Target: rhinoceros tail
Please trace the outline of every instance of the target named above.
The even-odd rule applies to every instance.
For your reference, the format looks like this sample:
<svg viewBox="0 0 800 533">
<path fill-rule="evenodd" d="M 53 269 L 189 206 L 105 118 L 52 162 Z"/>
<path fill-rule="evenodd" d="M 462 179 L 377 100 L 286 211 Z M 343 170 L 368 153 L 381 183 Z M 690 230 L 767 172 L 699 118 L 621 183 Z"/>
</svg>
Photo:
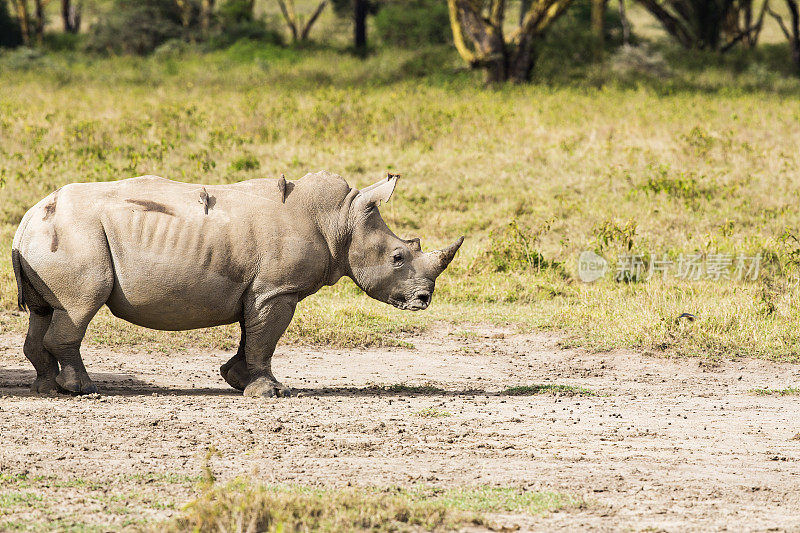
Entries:
<svg viewBox="0 0 800 533">
<path fill-rule="evenodd" d="M 12 248 L 12 267 L 18 289 L 17 293 L 18 299 L 18 309 L 26 312 L 27 308 L 24 298 L 23 289 L 23 284 L 19 250 Z"/>
</svg>

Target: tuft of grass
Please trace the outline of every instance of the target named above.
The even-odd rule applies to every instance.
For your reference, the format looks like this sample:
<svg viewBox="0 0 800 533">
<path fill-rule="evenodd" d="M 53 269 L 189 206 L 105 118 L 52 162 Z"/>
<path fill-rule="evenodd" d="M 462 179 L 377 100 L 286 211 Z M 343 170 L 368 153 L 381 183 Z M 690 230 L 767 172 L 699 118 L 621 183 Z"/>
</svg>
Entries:
<svg viewBox="0 0 800 533">
<path fill-rule="evenodd" d="M 511 387 L 506 389 L 500 393 L 504 395 L 521 396 L 547 394 L 562 396 L 597 396 L 596 392 L 586 388 L 574 386 L 553 384 L 535 384 L 529 385 Z"/>
<path fill-rule="evenodd" d="M 749 390 L 753 394 L 764 396 L 793 396 L 800 395 L 800 388 L 790 387 L 782 389 L 777 389 L 759 388 Z"/>
<path fill-rule="evenodd" d="M 204 533 L 245 530 L 275 533 L 285 533 L 307 531 L 331 532 L 338 531 L 400 531 L 413 529 L 431 531 L 450 530 L 462 525 L 483 523 L 478 516 L 458 512 L 440 503 L 414 499 L 394 491 L 376 492 L 360 489 L 325 490 L 302 487 L 264 487 L 236 483 L 210 488 L 187 506 L 184 515 L 167 525 L 153 530 L 170 532 L 189 531 Z"/>
<path fill-rule="evenodd" d="M 421 410 L 415 413 L 418 416 L 425 418 L 436 418 L 449 417 L 453 414 L 447 411 L 438 409 L 434 407 L 429 407 Z"/>
<path fill-rule="evenodd" d="M 302 486 L 255 486 L 245 481 L 238 480 L 228 484 L 207 487 L 196 500 L 187 505 L 182 516 L 165 525 L 159 525 L 157 531 L 194 531 L 200 533 L 230 531 L 298 532 L 303 531 L 335 532 L 340 531 L 447 531 L 470 526 L 490 526 L 490 519 L 483 514 L 500 512 L 533 515 L 585 505 L 582 500 L 560 493 L 528 491 L 512 488 L 478 486 L 449 489 L 425 488 L 369 488 L 319 489 Z"/>
<path fill-rule="evenodd" d="M 232 161 L 229 168 L 233 171 L 243 171 L 256 170 L 261 167 L 259 160 L 255 156 L 251 155 L 247 155 L 238 158 Z"/>
</svg>

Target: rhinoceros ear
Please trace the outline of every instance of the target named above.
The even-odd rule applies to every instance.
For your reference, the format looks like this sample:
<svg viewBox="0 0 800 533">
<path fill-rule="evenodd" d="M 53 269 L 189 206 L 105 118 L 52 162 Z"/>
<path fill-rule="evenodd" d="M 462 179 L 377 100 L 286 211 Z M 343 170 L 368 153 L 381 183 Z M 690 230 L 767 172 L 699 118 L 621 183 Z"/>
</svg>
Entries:
<svg viewBox="0 0 800 533">
<path fill-rule="evenodd" d="M 369 206 L 373 205 L 378 206 L 383 202 L 388 202 L 395 188 L 399 174 L 388 174 L 386 178 L 361 190 L 358 195 L 359 201 L 365 206 Z"/>
</svg>

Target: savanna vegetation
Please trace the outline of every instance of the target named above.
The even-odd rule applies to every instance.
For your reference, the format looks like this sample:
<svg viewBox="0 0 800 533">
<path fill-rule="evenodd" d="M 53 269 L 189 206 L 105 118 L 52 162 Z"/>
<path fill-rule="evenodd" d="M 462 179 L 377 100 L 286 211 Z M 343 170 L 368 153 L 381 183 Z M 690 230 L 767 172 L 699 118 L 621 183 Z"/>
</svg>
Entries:
<svg viewBox="0 0 800 533">
<path fill-rule="evenodd" d="M 283 342 L 345 347 L 406 345 L 435 322 L 490 322 L 559 332 L 565 344 L 600 350 L 623 348 L 714 358 L 748 356 L 787 361 L 800 361 L 800 215 L 796 205 L 800 190 L 800 90 L 797 4 L 728 2 L 709 14 L 694 3 L 648 0 L 616 6 L 578 0 L 499 1 L 419 0 L 404 8 L 392 2 L 242 1 L 167 2 L 162 0 L 54 3 L 0 2 L 0 96 L 0 244 L 0 331 L 23 332 L 27 321 L 16 309 L 16 291 L 8 250 L 17 225 L 26 210 L 55 188 L 74 181 L 106 181 L 153 173 L 181 181 L 220 183 L 285 174 L 288 180 L 322 168 L 338 173 L 359 188 L 390 171 L 402 173 L 402 182 L 382 215 L 400 237 L 420 236 L 426 250 L 467 235 L 461 253 L 438 282 L 433 306 L 422 314 L 402 312 L 367 298 L 347 279 L 302 302 Z M 301 527 L 372 527 L 359 516 L 326 516 L 330 501 L 343 508 L 365 506 L 403 518 L 400 525 L 441 527 L 473 521 L 470 506 L 446 504 L 448 495 L 333 493 L 240 486 L 235 490 L 208 489 L 175 528 L 205 530 L 208 511 L 233 522 L 253 520 L 268 529 L 282 522 Z M 235 326 L 180 333 L 143 330 L 102 313 L 90 326 L 89 343 L 135 346 L 162 352 L 191 346 L 230 350 L 239 340 Z M 653 276 L 617 275 L 616 266 L 633 254 L 645 273 L 660 260 L 675 264 L 690 254 L 705 264 L 718 255 L 760 257 L 756 279 L 679 278 L 674 271 Z M 577 256 L 588 249 L 610 261 L 609 273 L 590 284 L 579 280 Z M 296 506 L 321 508 L 314 524 L 294 523 L 292 516 L 262 514 L 268 501 L 289 512 Z M 506 394 L 594 394 L 589 390 L 535 385 Z M 702 25 L 704 16 L 712 17 L 717 26 Z"/>
</svg>

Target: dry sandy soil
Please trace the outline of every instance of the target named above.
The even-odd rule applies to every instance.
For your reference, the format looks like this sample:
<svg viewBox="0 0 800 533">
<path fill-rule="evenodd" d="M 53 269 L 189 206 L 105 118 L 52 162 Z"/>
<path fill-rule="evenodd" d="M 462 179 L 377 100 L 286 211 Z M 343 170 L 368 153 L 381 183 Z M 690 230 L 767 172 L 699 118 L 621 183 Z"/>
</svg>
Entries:
<svg viewBox="0 0 800 533">
<path fill-rule="evenodd" d="M 529 530 L 800 531 L 800 397 L 756 396 L 750 389 L 800 386 L 800 366 L 741 359 L 715 364 L 698 359 L 672 359 L 625 352 L 595 354 L 559 347 L 555 336 L 484 327 L 457 328 L 441 325 L 423 336 L 409 338 L 416 348 L 347 350 L 283 347 L 274 360 L 275 375 L 299 394 L 291 399 L 253 401 L 228 388 L 216 370 L 231 354 L 179 351 L 171 355 L 90 347 L 83 350 L 88 369 L 102 391 L 100 398 L 36 397 L 27 392 L 34 373 L 21 353 L 22 336 L 0 334 L 0 470 L 7 480 L 0 488 L 7 496 L 0 520 L 19 527 L 49 519 L 65 525 L 70 519 L 115 526 L 170 517 L 191 497 L 208 447 L 215 446 L 221 454 L 210 461 L 214 472 L 223 480 L 240 474 L 268 483 L 296 483 L 331 486 L 353 485 L 452 486 L 484 484 L 559 491 L 585 498 L 589 505 L 538 517 L 507 516 L 505 522 Z M 507 387 L 534 383 L 576 385 L 596 391 L 600 396 L 504 396 L 497 393 Z M 447 392 L 428 394 L 386 391 L 371 385 L 433 385 Z M 453 415 L 439 418 L 419 417 L 419 410 L 432 407 Z"/>
</svg>

